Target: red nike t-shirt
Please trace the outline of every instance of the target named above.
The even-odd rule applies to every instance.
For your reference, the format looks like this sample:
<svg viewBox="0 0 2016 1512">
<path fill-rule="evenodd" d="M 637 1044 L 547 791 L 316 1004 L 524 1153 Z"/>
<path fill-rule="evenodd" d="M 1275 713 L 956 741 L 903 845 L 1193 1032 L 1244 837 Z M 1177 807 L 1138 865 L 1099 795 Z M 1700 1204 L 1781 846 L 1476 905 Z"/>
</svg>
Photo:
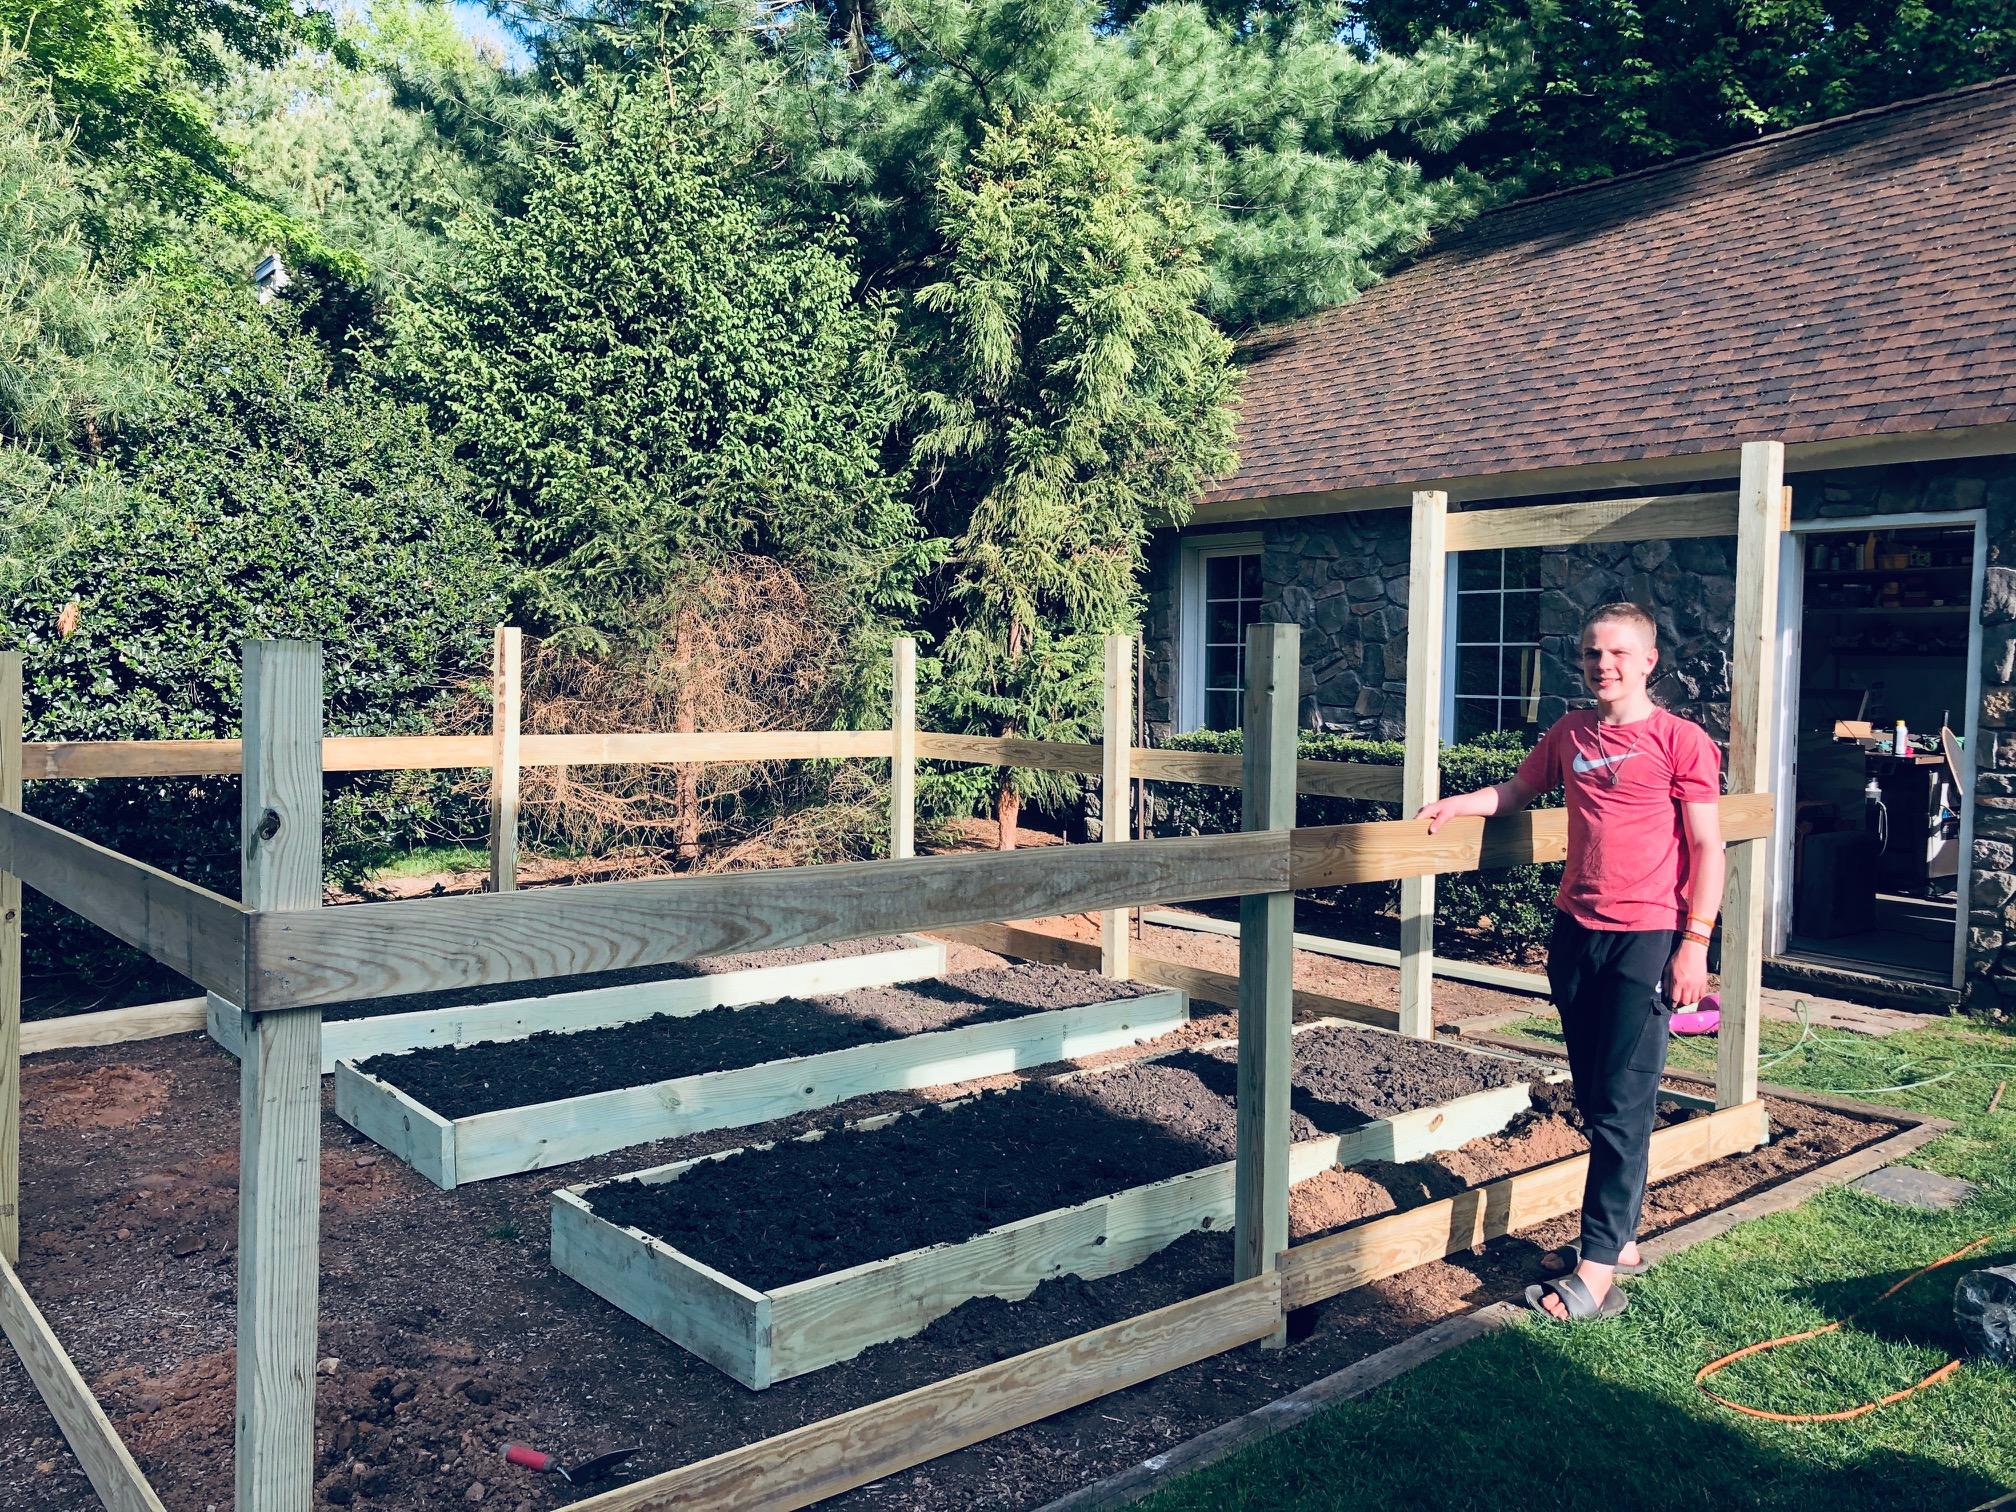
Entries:
<svg viewBox="0 0 2016 1512">
<path fill-rule="evenodd" d="M 1688 861 L 1680 803 L 1714 801 L 1720 796 L 1719 749 L 1700 726 L 1661 709 L 1633 724 L 1601 726 L 1594 710 L 1572 711 L 1550 728 L 1519 767 L 1517 779 L 1541 793 L 1565 786 L 1568 827 L 1566 867 L 1556 906 L 1589 929 L 1609 931 L 1675 930 L 1685 922 Z"/>
</svg>

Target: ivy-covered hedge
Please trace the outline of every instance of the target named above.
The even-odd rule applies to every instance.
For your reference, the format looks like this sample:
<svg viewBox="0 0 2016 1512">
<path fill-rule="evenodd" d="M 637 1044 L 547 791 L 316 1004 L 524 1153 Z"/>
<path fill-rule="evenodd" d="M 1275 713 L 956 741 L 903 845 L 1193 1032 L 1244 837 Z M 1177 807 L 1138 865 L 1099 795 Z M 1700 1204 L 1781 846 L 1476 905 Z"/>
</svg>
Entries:
<svg viewBox="0 0 2016 1512">
<path fill-rule="evenodd" d="M 1442 876 L 1436 884 L 1437 919 L 1457 927 L 1486 929 L 1514 948 L 1543 945 L 1549 931 L 1562 868 L 1553 864 Z M 1172 783 L 1155 785 L 1155 829 L 1158 834 L 1204 834 L 1237 831 L 1241 799 L 1235 789 Z M 1496 732 L 1467 744 L 1444 747 L 1441 758 L 1442 792 L 1459 793 L 1511 778 L 1529 747 L 1513 732 Z M 1404 757 L 1404 744 L 1303 730 L 1298 741 L 1301 759 L 1400 766 Z M 1297 822 L 1301 827 L 1398 818 L 1397 805 L 1305 795 L 1298 799 Z M 1398 909 L 1398 883 L 1312 890 L 1305 895 L 1336 906 L 1349 917 L 1366 921 Z M 1236 755 L 1242 750 L 1242 732 L 1200 731 L 1171 738 L 1167 743 L 1173 749 Z M 1559 806 L 1559 793 L 1544 796 L 1536 806 Z"/>
</svg>

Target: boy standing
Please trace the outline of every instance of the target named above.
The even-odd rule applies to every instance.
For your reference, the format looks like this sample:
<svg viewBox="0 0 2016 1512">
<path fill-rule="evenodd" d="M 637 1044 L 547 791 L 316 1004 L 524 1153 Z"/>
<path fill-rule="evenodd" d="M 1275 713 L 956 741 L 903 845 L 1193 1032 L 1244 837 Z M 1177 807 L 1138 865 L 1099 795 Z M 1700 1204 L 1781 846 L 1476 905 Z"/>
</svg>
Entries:
<svg viewBox="0 0 2016 1512">
<path fill-rule="evenodd" d="M 1526 1290 L 1528 1305 L 1554 1319 L 1609 1317 L 1623 1311 L 1627 1300 L 1612 1278 L 1643 1269 L 1635 1238 L 1645 1187 L 1658 1084 L 1664 1069 L 1670 1012 L 1694 1007 L 1706 991 L 1708 942 L 1724 891 L 1725 868 L 1719 818 L 1719 752 L 1702 728 L 1655 706 L 1646 688 L 1658 658 L 1653 618 L 1636 604 L 1616 603 L 1594 610 L 1581 633 L 1580 668 L 1597 708 L 1570 712 L 1549 729 L 1509 782 L 1431 803 L 1420 811 L 1432 835 L 1447 818 L 1513 813 L 1556 786 L 1565 786 L 1568 823 L 1566 862 L 1548 954 L 1549 984 L 1562 1021 L 1577 1105 L 1591 1146 L 1579 1244 L 1555 1253 L 1556 1276 Z"/>
</svg>

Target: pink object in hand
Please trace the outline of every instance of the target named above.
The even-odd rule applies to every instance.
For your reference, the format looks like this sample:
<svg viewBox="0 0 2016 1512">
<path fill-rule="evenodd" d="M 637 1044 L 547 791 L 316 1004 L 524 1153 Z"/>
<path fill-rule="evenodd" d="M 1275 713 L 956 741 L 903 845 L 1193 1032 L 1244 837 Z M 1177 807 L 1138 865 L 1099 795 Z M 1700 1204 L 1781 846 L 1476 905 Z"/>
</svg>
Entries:
<svg viewBox="0 0 2016 1512">
<path fill-rule="evenodd" d="M 1685 1035 L 1711 1034 L 1718 1031 L 1720 1019 L 1720 1000 L 1718 994 L 1707 994 L 1695 1010 L 1674 1013 L 1670 1025 L 1671 1033 Z"/>
</svg>

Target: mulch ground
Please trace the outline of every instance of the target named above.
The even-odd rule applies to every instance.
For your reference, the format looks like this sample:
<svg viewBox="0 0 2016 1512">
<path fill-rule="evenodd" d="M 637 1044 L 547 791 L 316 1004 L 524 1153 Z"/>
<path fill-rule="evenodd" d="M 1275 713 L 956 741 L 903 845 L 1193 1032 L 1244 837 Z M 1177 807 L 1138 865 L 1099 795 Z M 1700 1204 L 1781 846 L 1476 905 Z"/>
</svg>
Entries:
<svg viewBox="0 0 2016 1512">
<path fill-rule="evenodd" d="M 647 1475 L 1224 1284 L 1232 1270 L 1228 1238 L 1195 1234 L 1132 1271 L 1098 1282 L 1056 1281 L 1021 1303 L 973 1302 L 914 1338 L 753 1394 L 552 1271 L 545 1253 L 550 1189 L 919 1104 L 919 1094 L 888 1094 L 770 1124 L 637 1147 L 566 1168 L 441 1192 L 334 1119 L 325 1096 L 317 1504 L 402 1510 L 482 1505 L 541 1512 L 589 1493 L 501 1464 L 504 1442 L 527 1441 L 571 1460 L 629 1441 L 646 1446 L 625 1476 Z M 202 1037 L 35 1056 L 24 1064 L 22 1275 L 165 1501 L 176 1509 L 230 1506 L 238 1067 Z M 1027 1508 L 1130 1464 L 1481 1302 L 1516 1294 L 1544 1250 L 1573 1236 L 1569 1219 L 1338 1297 L 1297 1317 L 1287 1351 L 1239 1350 L 866 1487 L 840 1504 L 895 1509 Z M 1542 1107 L 1517 1130 L 1423 1162 L 1342 1172 L 1336 1189 L 1297 1193 L 1298 1238 L 1579 1149 L 1579 1137 L 1559 1107 Z M 1651 1233 L 1881 1138 L 1891 1127 L 1794 1104 L 1772 1104 L 1773 1144 L 1655 1187 L 1646 1208 Z M 83 1512 L 97 1503 L 10 1351 L 0 1352 L 0 1512 Z M 1178 1038 L 1192 1044 L 1230 1031 L 1229 1017 L 1210 1016 Z M 954 968 L 997 963 L 977 952 L 955 951 Z"/>
</svg>

